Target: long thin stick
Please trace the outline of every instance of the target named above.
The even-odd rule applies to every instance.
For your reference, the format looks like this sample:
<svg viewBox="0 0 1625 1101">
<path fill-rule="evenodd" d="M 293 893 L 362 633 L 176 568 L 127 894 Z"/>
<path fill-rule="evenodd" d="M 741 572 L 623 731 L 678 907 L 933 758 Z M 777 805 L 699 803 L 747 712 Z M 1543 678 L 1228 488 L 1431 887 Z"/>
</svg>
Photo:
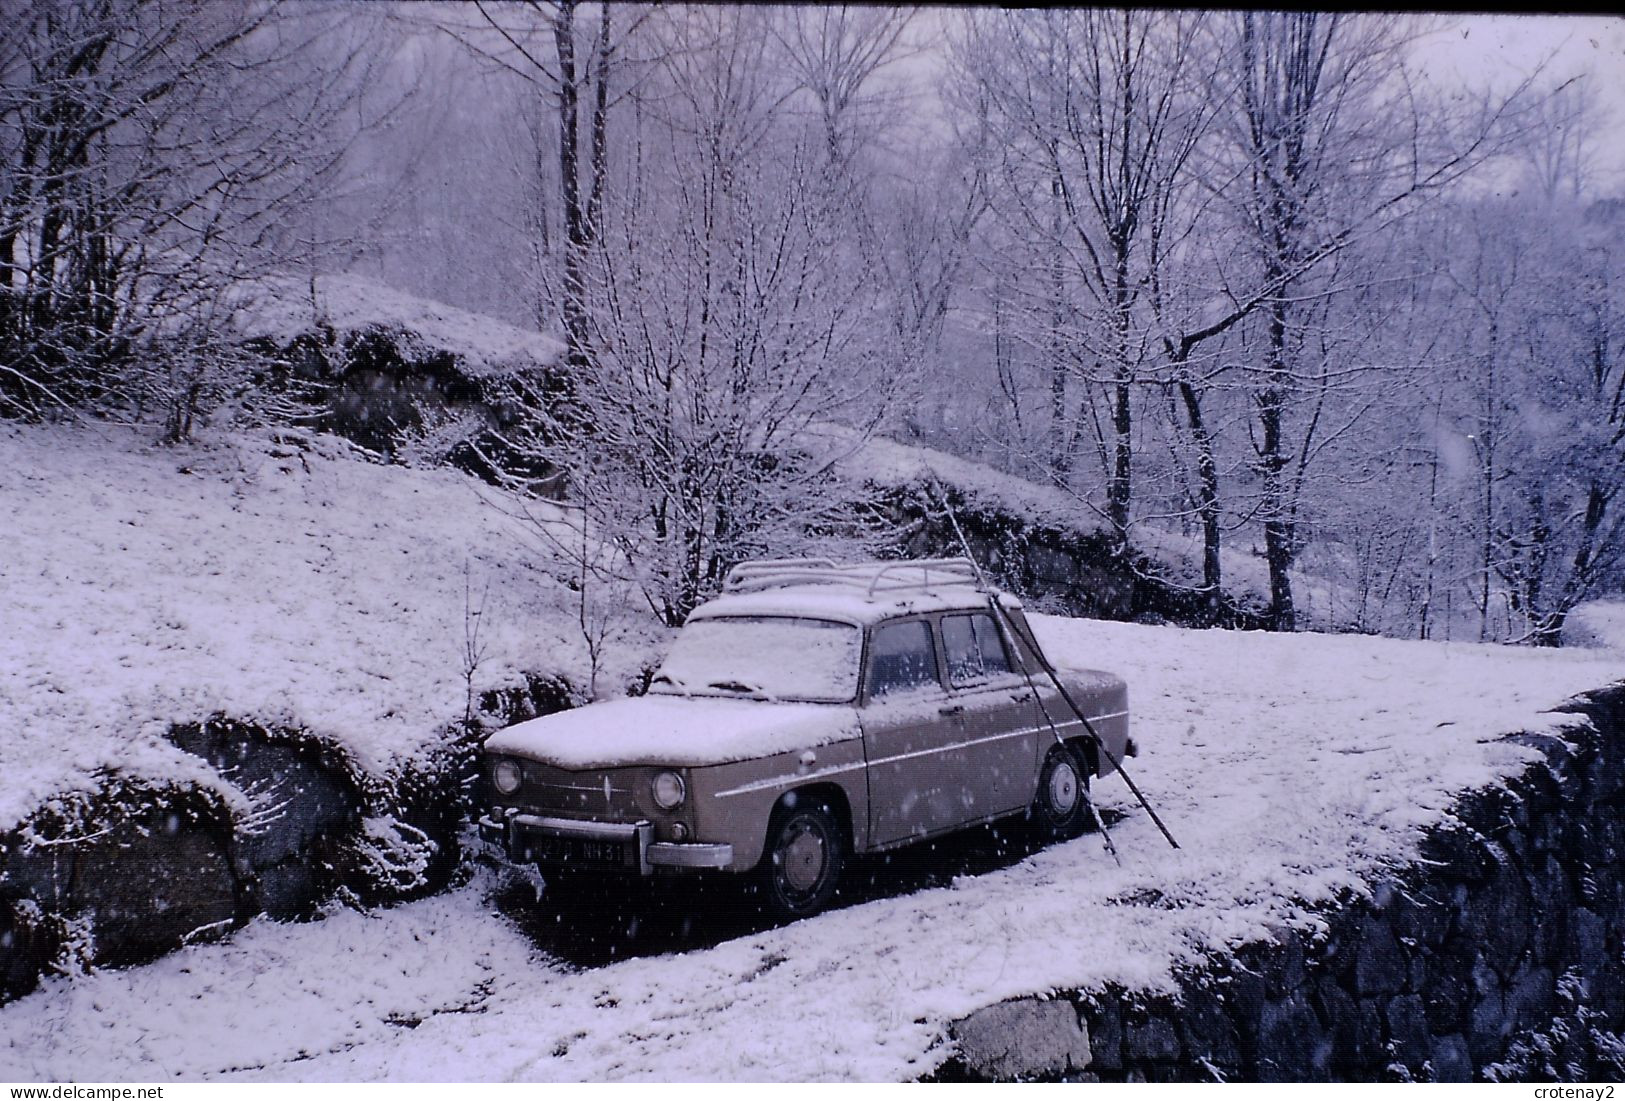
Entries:
<svg viewBox="0 0 1625 1101">
<path fill-rule="evenodd" d="M 1015 655 L 1028 690 L 1037 706 L 1057 745 L 1065 747 L 1065 741 L 1034 680 L 1026 655 L 1026 647 L 1012 628 L 1005 609 L 998 605 L 994 592 L 972 557 L 967 556 L 977 575 L 981 589 L 987 597 L 994 621 L 1005 640 L 1009 651 Z M 1119 868 L 1122 861 L 1107 828 L 1088 791 L 1087 776 L 1079 791 L 1092 821 L 1101 836 L 1104 846 Z"/>
<path fill-rule="evenodd" d="M 1033 653 L 1064 701 L 1080 721 L 1097 748 L 1120 774 L 1138 801 L 1171 846 L 1177 850 L 1181 847 L 1124 768 L 1120 760 L 1113 755 L 1093 725 L 1062 682 L 1057 672 L 1036 640 L 1021 634 L 1007 610 L 1003 608 L 975 557 L 945 491 L 935 473 L 931 470 L 931 482 L 967 559 L 970 563 L 984 592 L 988 594 L 990 606 L 996 611 L 998 620 Z"/>
</svg>

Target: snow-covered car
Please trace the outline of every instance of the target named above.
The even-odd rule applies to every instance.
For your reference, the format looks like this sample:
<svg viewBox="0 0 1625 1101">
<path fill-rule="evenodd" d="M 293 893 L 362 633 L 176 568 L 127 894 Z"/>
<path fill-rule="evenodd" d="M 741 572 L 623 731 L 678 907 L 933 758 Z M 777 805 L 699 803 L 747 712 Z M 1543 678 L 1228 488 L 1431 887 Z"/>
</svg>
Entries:
<svg viewBox="0 0 1625 1101">
<path fill-rule="evenodd" d="M 744 563 L 731 571 L 720 597 L 693 610 L 645 696 L 597 703 L 498 730 L 483 746 L 480 834 L 516 862 L 540 864 L 542 872 L 581 869 L 637 876 L 708 869 L 757 875 L 769 905 L 788 916 L 813 913 L 831 901 L 848 855 L 882 851 L 1024 812 L 1042 828 L 1061 837 L 1081 832 L 1089 814 L 1087 784 L 1136 748 L 1129 738 L 1126 685 L 1108 672 L 1066 669 L 1055 673 L 1110 753 L 1103 755 L 1060 691 L 1017 600 L 983 590 L 968 559 L 946 559 L 849 565 L 802 559 Z"/>
</svg>

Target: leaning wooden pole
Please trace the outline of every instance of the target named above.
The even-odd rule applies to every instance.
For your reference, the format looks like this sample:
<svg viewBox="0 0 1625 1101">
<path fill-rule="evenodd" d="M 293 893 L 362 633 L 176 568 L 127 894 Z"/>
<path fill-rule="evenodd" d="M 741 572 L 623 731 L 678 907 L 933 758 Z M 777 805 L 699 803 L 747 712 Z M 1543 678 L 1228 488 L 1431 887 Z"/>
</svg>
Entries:
<svg viewBox="0 0 1625 1101">
<path fill-rule="evenodd" d="M 932 470 L 931 483 L 958 540 L 1000 624 L 1023 644 L 1020 649 L 1030 650 L 1063 700 L 1081 723 L 1097 749 L 1122 777 L 1139 803 L 1171 846 L 1178 850 L 1180 846 L 1144 795 L 1126 771 L 1118 758 L 1113 755 L 1082 709 L 1072 697 L 1036 639 L 1022 634 L 1007 611 L 998 600 L 994 589 L 986 578 L 958 521 L 957 516 L 940 481 Z"/>
</svg>

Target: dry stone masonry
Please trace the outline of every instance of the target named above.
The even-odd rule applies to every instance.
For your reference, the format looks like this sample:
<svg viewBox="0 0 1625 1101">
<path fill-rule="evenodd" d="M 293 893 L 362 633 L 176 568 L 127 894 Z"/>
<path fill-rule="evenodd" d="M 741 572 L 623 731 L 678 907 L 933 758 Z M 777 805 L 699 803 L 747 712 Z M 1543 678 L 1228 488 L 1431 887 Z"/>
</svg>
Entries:
<svg viewBox="0 0 1625 1101">
<path fill-rule="evenodd" d="M 1453 819 L 1431 830 L 1415 863 L 1329 914 L 1319 936 L 1285 930 L 1181 978 L 1178 998 L 1154 998 L 1118 988 L 1015 1000 L 981 1010 L 952 1026 L 958 1052 L 937 1078 L 1206 1081 L 1619 1079 L 1625 1050 L 1615 1034 L 1625 1027 L 1625 882 L 1625 684 L 1583 695 L 1566 708 L 1581 718 L 1564 736 L 1512 735 L 1544 756 L 1503 789 L 1473 792 L 1459 800 Z"/>
</svg>

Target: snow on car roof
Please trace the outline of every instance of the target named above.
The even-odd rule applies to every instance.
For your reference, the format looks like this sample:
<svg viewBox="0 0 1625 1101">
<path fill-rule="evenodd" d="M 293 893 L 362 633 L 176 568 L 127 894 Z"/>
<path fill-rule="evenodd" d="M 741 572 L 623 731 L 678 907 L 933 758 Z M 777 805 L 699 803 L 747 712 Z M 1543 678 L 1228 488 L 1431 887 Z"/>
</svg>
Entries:
<svg viewBox="0 0 1625 1101">
<path fill-rule="evenodd" d="M 872 598 L 835 586 L 808 584 L 783 587 L 761 592 L 724 595 L 699 606 L 690 613 L 689 619 L 773 615 L 824 619 L 864 626 L 902 615 L 949 610 L 986 607 L 987 595 L 969 585 L 946 584 L 936 588 L 910 590 L 905 593 L 878 593 Z M 1016 598 L 1000 592 L 1001 603 L 1005 608 L 1018 609 L 1022 606 Z"/>
<path fill-rule="evenodd" d="M 742 562 L 729 571 L 722 595 L 692 612 L 689 619 L 770 615 L 816 618 L 866 625 L 899 615 L 987 606 L 987 595 L 979 585 L 980 573 L 969 558 L 931 558 L 861 562 L 840 564 L 821 558 L 783 558 Z M 1000 593 L 1006 607 L 1020 608 L 1015 598 Z"/>
</svg>

